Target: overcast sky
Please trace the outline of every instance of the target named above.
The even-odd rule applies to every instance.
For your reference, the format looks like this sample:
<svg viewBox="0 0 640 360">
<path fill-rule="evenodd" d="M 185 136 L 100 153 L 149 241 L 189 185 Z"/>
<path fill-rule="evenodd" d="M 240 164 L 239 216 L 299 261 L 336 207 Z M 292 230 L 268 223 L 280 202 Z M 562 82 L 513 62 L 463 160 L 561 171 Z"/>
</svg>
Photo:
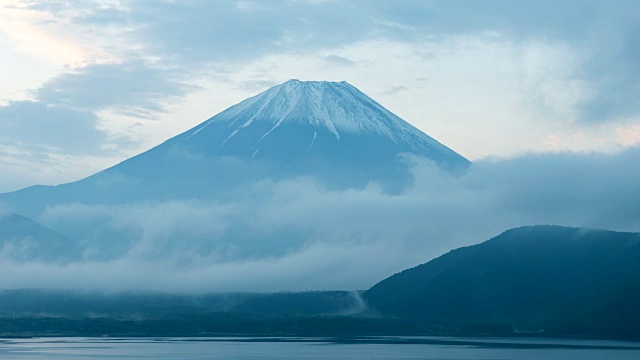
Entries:
<svg viewBox="0 0 640 360">
<path fill-rule="evenodd" d="M 515 158 L 524 154 L 564 151 L 618 153 L 640 143 L 640 1 L 426 1 L 333 1 L 329 0 L 219 1 L 115 1 L 0 0 L 0 193 L 36 184 L 55 184 L 79 179 L 128 158 L 192 127 L 233 104 L 288 79 L 347 81 L 404 119 L 471 160 L 487 158 Z"/>
</svg>

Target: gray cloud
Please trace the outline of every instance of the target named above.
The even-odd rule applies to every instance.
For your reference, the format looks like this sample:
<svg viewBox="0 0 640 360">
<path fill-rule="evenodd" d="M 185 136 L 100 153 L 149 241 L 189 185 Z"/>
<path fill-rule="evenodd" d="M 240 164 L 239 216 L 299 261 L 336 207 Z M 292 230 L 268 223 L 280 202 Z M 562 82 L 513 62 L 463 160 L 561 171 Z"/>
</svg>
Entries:
<svg viewBox="0 0 640 360">
<path fill-rule="evenodd" d="M 92 112 L 54 104 L 46 104 L 35 101 L 17 101 L 0 108 L 0 141 L 5 145 L 10 145 L 18 147 L 25 151 L 33 151 L 32 156 L 46 156 L 47 153 L 60 151 L 72 154 L 80 154 L 95 153 L 100 149 L 100 145 L 106 140 L 106 135 L 95 127 L 98 122 L 97 116 Z"/>
<path fill-rule="evenodd" d="M 273 80 L 254 80 L 250 81 L 245 81 L 240 84 L 239 88 L 250 91 L 257 92 L 264 91 L 264 89 L 277 85 L 278 85 L 278 82 Z"/>
<path fill-rule="evenodd" d="M 353 61 L 345 57 L 340 56 L 333 54 L 331 55 L 325 56 L 323 59 L 325 63 L 329 66 L 357 66 L 356 62 Z"/>
<path fill-rule="evenodd" d="M 179 80 L 188 76 L 189 72 L 183 73 L 173 70 L 159 69 L 139 61 L 131 61 L 126 63 L 116 64 L 94 64 L 60 74 L 47 82 L 34 92 L 36 99 L 45 104 L 52 104 L 91 110 L 101 110 L 107 108 L 114 108 L 129 110 L 137 109 L 141 111 L 164 111 L 164 105 L 169 99 L 179 97 L 196 88 Z"/>
<path fill-rule="evenodd" d="M 153 118 L 154 112 L 164 111 L 168 104 L 196 88 L 180 80 L 192 73 L 157 68 L 138 60 L 125 63 L 115 64 L 93 64 L 65 72 L 53 78 L 32 92 L 34 101 L 16 101 L 0 107 L 0 137 L 5 145 L 13 145 L 31 153 L 31 160 L 53 154 L 92 155 L 105 152 L 105 145 L 114 143 L 121 147 L 134 145 L 129 138 L 110 138 L 100 127 L 99 111 L 107 109 L 113 112 L 141 118 Z"/>
<path fill-rule="evenodd" d="M 438 0 L 416 2 L 407 0 L 390 2 L 382 0 L 370 1 L 327 2 L 275 0 L 257 2 L 223 1 L 158 2 L 146 0 L 124 2 L 124 5 L 108 5 L 97 1 L 71 5 L 63 1 L 31 0 L 31 8 L 49 12 L 80 25 L 107 24 L 136 25 L 135 29 L 126 29 L 134 38 L 149 42 L 158 50 L 193 59 L 202 57 L 207 61 L 255 56 L 265 52 L 271 53 L 311 44 L 315 47 L 331 46 L 336 47 L 357 41 L 383 38 L 410 41 L 426 36 L 480 32 L 491 30 L 514 34 L 519 37 L 539 36 L 544 38 L 591 39 L 604 42 L 613 34 L 623 36 L 636 29 L 633 8 L 639 5 L 633 0 L 612 1 L 605 3 L 593 0 L 583 1 L 578 12 L 575 4 L 551 1 L 519 2 L 492 0 L 481 3 L 470 0 L 453 2 Z"/>
<path fill-rule="evenodd" d="M 637 21 L 633 26 L 626 27 L 624 32 L 617 34 L 612 34 L 605 32 L 608 36 L 603 42 L 604 44 L 597 52 L 586 66 L 589 78 L 596 84 L 597 93 L 591 101 L 585 105 L 581 112 L 585 121 L 596 122 L 601 122 L 617 116 L 632 116 L 640 114 L 640 105 L 637 100 L 640 96 L 640 69 L 637 65 L 640 61 L 640 26 Z"/>
<path fill-rule="evenodd" d="M 321 49 L 334 49 L 363 41 L 380 39 L 415 43 L 425 39 L 447 41 L 452 36 L 496 31 L 516 41 L 559 41 L 588 52 L 589 60 L 583 65 L 582 76 L 595 86 L 596 95 L 582 107 L 579 120 L 586 123 L 607 121 L 618 117 L 637 114 L 640 110 L 635 100 L 640 96 L 637 43 L 640 26 L 635 15 L 640 10 L 638 1 L 627 0 L 603 2 L 587 0 L 580 3 L 550 1 L 516 2 L 503 0 L 477 1 L 367 1 L 329 2 L 274 0 L 257 2 L 217 1 L 161 2 L 142 0 L 109 6 L 97 1 L 71 5 L 62 1 L 29 1 L 32 8 L 49 12 L 80 27 L 124 28 L 118 35 L 124 41 L 144 47 L 145 53 L 160 57 L 174 66 L 188 69 L 213 63 L 245 61 L 276 53 L 297 53 Z"/>
<path fill-rule="evenodd" d="M 385 91 L 382 93 L 387 94 L 394 94 L 405 91 L 410 90 L 405 86 L 400 85 L 398 86 L 394 86 L 389 88 Z"/>
<path fill-rule="evenodd" d="M 32 160 L 36 156 L 46 156 L 51 153 L 79 155 L 97 154 L 104 150 L 103 145 L 114 142 L 121 146 L 132 146 L 131 141 L 125 138 L 111 138 L 99 127 L 100 121 L 97 111 L 108 109 L 115 112 L 140 117 L 152 117 L 153 112 L 164 111 L 166 105 L 173 99 L 177 99 L 196 87 L 179 80 L 189 74 L 177 74 L 174 70 L 158 69 L 139 61 L 120 64 L 94 64 L 65 72 L 55 77 L 33 92 L 34 100 L 12 102 L 0 108 L 0 138 L 3 144 L 15 146 L 31 153 Z"/>
</svg>

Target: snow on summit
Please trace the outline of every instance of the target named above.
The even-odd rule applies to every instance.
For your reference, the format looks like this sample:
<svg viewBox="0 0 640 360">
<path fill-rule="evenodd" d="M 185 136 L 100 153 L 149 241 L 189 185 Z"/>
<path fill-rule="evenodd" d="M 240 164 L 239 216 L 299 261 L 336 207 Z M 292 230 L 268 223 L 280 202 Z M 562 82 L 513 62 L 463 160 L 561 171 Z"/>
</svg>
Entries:
<svg viewBox="0 0 640 360">
<path fill-rule="evenodd" d="M 297 123 L 328 131 L 336 140 L 340 140 L 343 134 L 373 134 L 382 135 L 397 142 L 403 142 L 417 149 L 422 148 L 427 142 L 433 147 L 442 146 L 431 138 L 389 111 L 353 86 L 346 82 L 306 81 L 291 80 L 273 87 L 230 108 L 215 116 L 191 132 L 189 137 L 194 136 L 212 124 L 219 124 L 233 129 L 224 140 L 225 144 L 234 137 L 257 123 L 270 124 L 269 128 L 257 139 L 258 143 L 284 124 Z"/>
</svg>

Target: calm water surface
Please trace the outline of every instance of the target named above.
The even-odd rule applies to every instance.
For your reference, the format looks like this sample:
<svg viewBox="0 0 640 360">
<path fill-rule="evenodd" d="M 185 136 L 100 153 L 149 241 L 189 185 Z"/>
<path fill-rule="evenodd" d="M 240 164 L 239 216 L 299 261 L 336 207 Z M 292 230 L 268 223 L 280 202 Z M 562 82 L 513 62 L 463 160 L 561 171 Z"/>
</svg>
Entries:
<svg viewBox="0 0 640 360">
<path fill-rule="evenodd" d="M 555 339 L 452 338 L 442 337 L 376 337 L 339 339 L 333 338 L 47 338 L 25 339 L 0 339 L 0 359 L 240 359 L 244 360 L 259 359 L 504 359 L 605 359 L 610 360 L 629 359 L 640 360 L 640 343 L 633 342 Z"/>
</svg>

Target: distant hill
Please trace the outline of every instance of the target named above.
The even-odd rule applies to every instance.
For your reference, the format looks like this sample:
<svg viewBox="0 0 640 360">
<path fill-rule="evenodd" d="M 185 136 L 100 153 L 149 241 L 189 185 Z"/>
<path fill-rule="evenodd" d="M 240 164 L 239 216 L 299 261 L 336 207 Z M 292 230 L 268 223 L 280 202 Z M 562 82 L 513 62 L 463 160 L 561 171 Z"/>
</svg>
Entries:
<svg viewBox="0 0 640 360">
<path fill-rule="evenodd" d="M 427 263 L 394 275 L 382 281 L 363 294 L 369 306 L 385 315 L 412 319 L 423 324 L 453 328 L 492 332 L 501 329 L 507 332 L 562 334 L 573 334 L 581 336 L 640 337 L 640 234 L 550 226 L 532 226 L 509 230 L 490 240 L 478 245 L 457 249 Z"/>
<path fill-rule="evenodd" d="M 50 262 L 67 262 L 73 259 L 78 259 L 81 255 L 78 244 L 61 234 L 30 219 L 13 213 L 5 212 L 0 212 L 0 259 L 16 261 L 35 260 Z"/>
</svg>

